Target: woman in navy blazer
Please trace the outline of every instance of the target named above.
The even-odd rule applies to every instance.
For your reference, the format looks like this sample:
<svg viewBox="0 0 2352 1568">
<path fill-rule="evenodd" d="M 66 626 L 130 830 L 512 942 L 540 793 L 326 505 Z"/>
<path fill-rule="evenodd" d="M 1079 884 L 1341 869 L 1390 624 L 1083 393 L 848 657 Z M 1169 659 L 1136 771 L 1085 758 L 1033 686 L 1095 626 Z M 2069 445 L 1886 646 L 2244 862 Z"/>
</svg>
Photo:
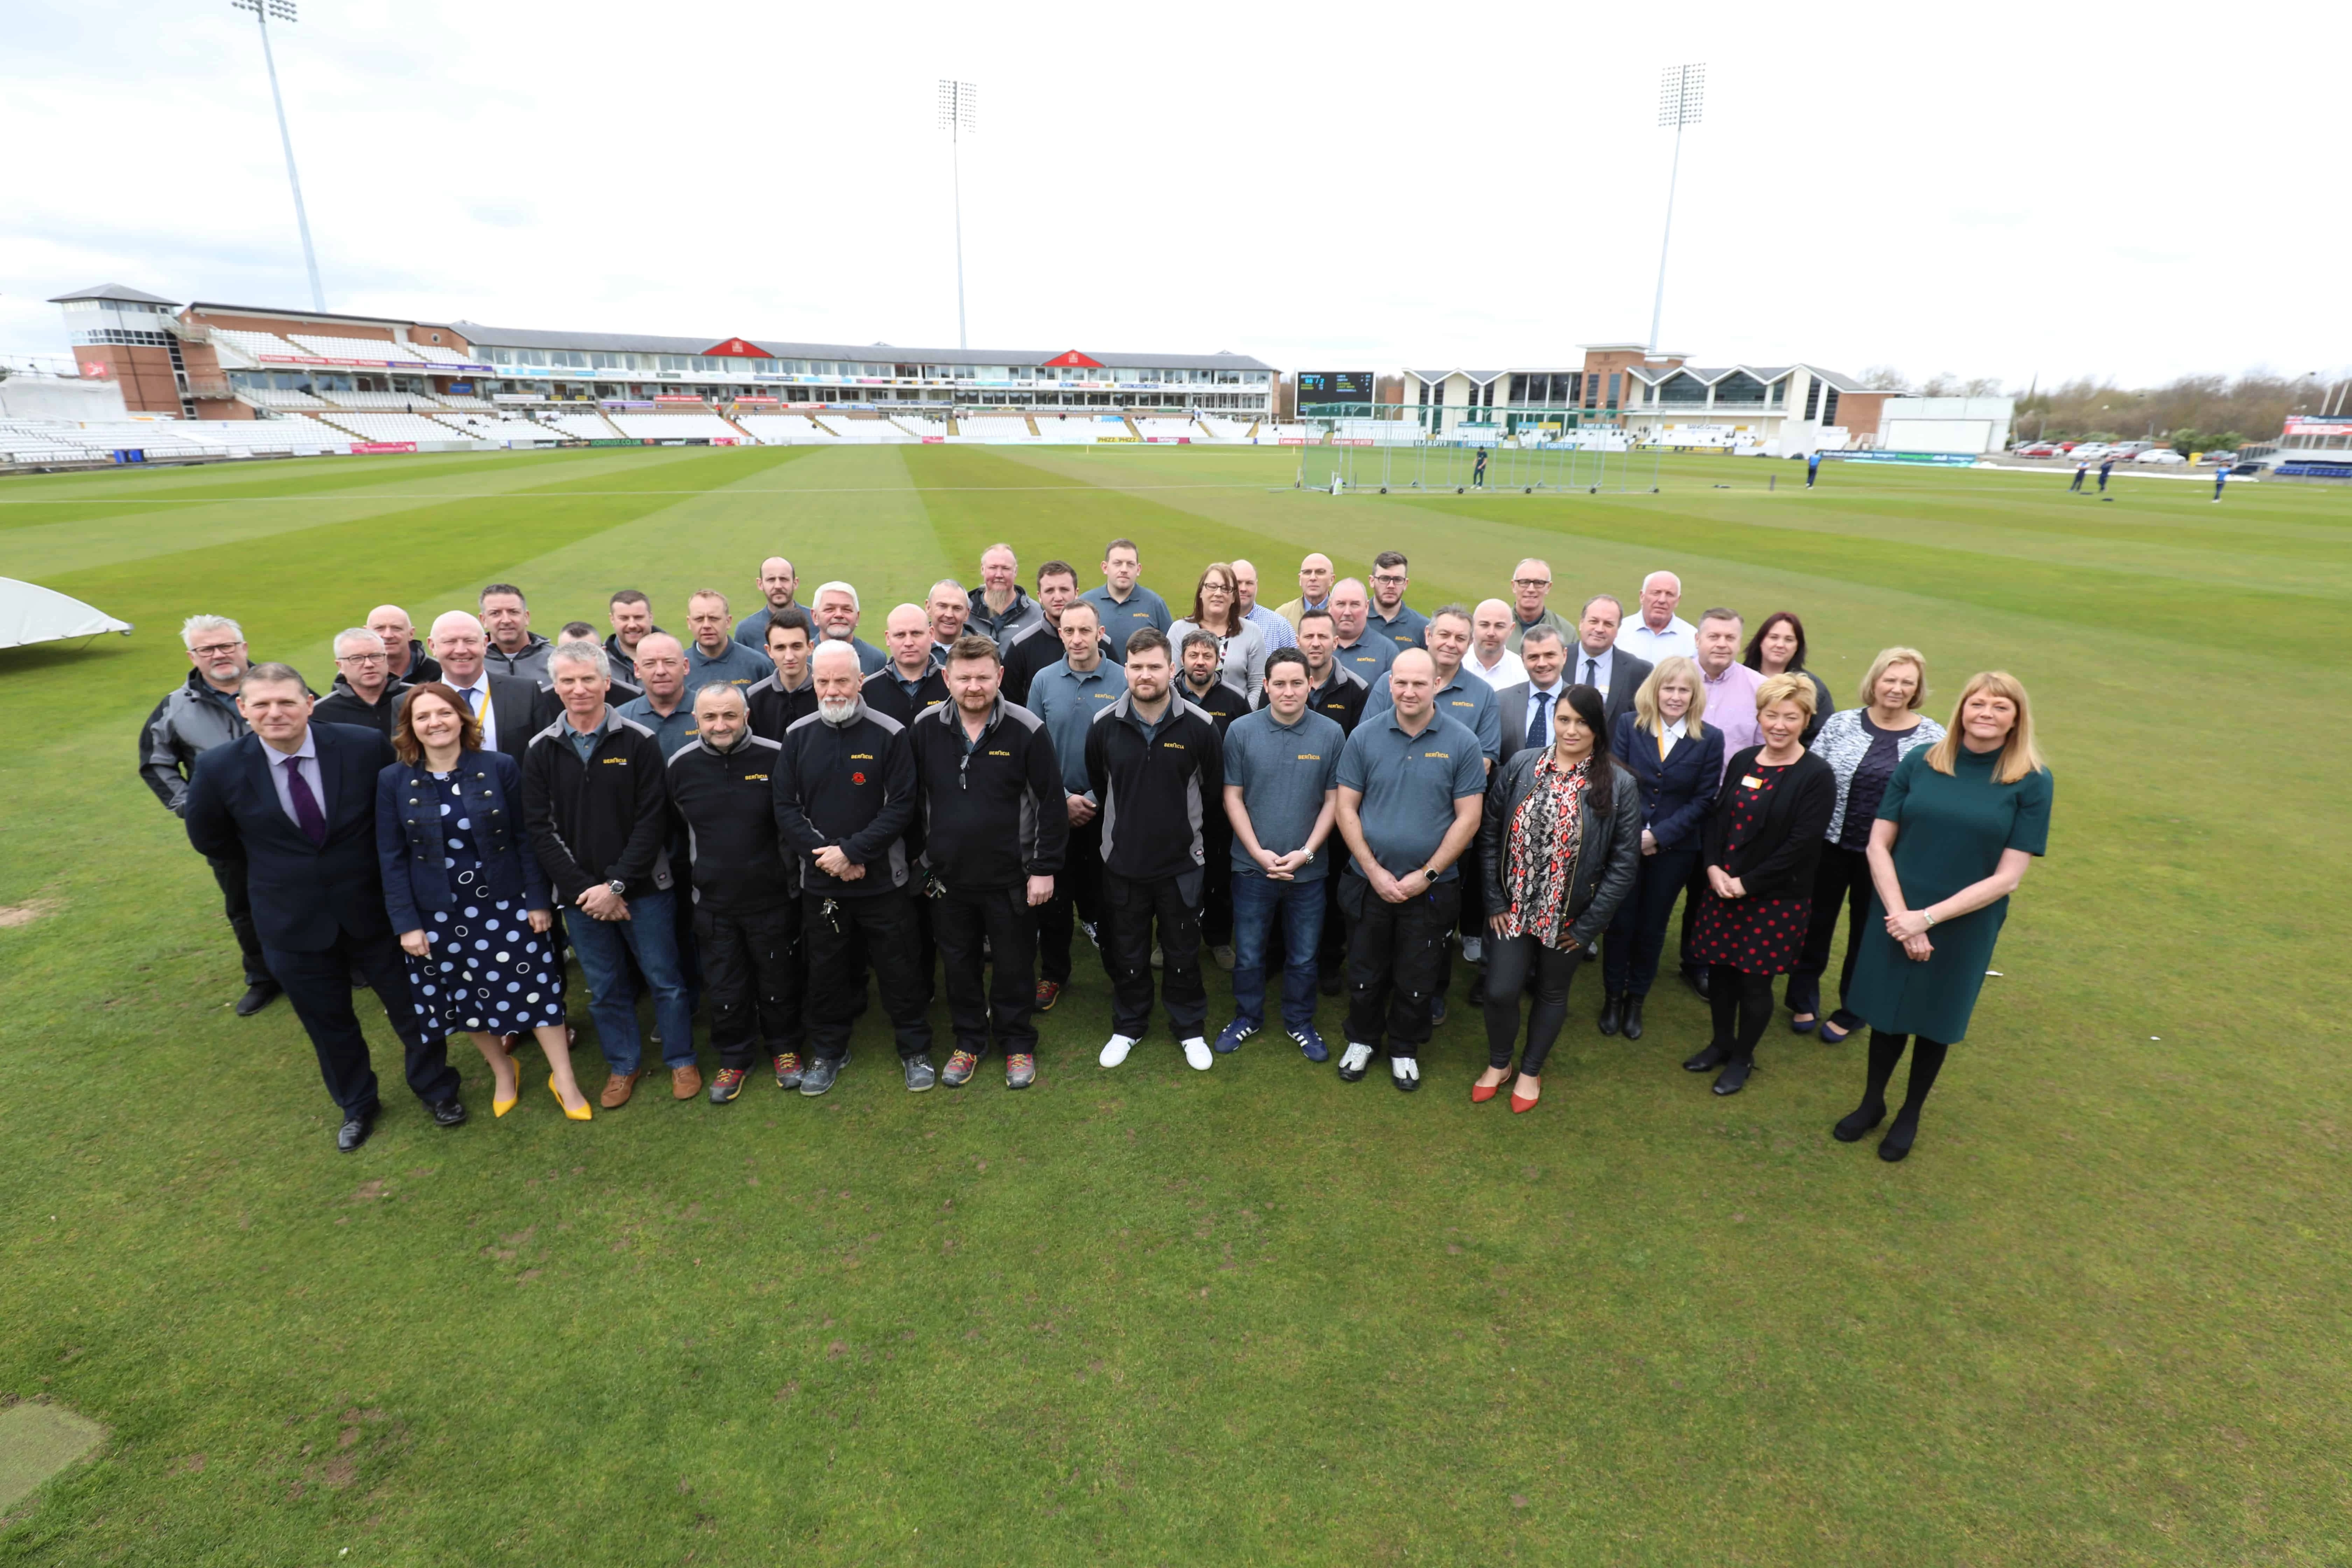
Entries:
<svg viewBox="0 0 2352 1568">
<path fill-rule="evenodd" d="M 482 750 L 480 728 L 455 690 L 437 681 L 416 686 L 394 721 L 393 747 L 400 760 L 377 777 L 376 840 L 387 912 L 405 954 L 421 1024 L 434 1037 L 469 1032 L 495 1076 L 494 1113 L 503 1117 L 520 1097 L 513 1044 L 526 1029 L 536 1034 L 552 1068 L 549 1085 L 572 1120 L 588 1120 L 592 1113 L 572 1076 L 564 1006 L 562 965 L 550 937 L 553 905 L 545 872 L 530 848 L 523 819 L 521 768 L 509 754 Z"/>
<path fill-rule="evenodd" d="M 1604 1003 L 1598 1021 L 1601 1033 L 1639 1039 L 1643 1034 L 1642 1005 L 1659 968 L 1667 925 L 1677 897 L 1689 882 L 1702 848 L 1703 830 L 1717 794 L 1724 763 L 1724 734 L 1703 721 L 1706 686 L 1693 659 L 1675 654 L 1662 658 L 1637 690 L 1633 710 L 1618 716 L 1612 753 L 1634 776 L 1642 798 L 1643 829 L 1635 886 L 1612 921 L 1603 951 Z"/>
</svg>

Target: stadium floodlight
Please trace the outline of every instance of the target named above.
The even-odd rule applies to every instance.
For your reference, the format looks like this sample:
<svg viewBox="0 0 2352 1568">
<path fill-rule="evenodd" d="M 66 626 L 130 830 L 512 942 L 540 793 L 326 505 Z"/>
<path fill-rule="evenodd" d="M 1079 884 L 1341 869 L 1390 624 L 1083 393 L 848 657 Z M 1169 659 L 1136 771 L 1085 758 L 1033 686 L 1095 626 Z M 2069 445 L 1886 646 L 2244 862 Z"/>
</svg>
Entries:
<svg viewBox="0 0 2352 1568">
<path fill-rule="evenodd" d="M 1675 132 L 1661 248 L 1661 258 L 1647 353 L 1654 357 L 1658 348 L 1668 249 L 1683 128 L 1701 122 L 1706 68 L 1703 62 L 1665 68 L 1662 74 L 1658 123 L 1662 127 L 1671 126 Z"/>
<path fill-rule="evenodd" d="M 290 25 L 298 21 L 296 0 L 230 0 L 233 8 L 248 11 L 256 16 L 262 44 L 304 254 L 314 310 L 325 313 L 325 300 L 301 193 L 268 30 L 269 21 L 275 20 Z"/>
<path fill-rule="evenodd" d="M 937 126 L 950 133 L 960 348 L 969 348 L 965 322 L 964 286 L 961 242 L 960 163 L 960 135 L 976 132 L 977 89 L 974 83 L 940 78 L 937 89 Z"/>
</svg>

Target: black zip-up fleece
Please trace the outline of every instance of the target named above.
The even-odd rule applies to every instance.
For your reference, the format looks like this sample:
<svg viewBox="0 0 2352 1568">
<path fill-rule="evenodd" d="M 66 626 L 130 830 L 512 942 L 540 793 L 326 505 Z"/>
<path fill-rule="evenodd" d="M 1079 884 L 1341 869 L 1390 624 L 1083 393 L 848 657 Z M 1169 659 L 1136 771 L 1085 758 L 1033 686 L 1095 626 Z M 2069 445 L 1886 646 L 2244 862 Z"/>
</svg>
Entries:
<svg viewBox="0 0 2352 1568">
<path fill-rule="evenodd" d="M 1022 885 L 1029 876 L 1054 876 L 1062 867 L 1067 837 L 1067 806 L 1051 736 L 1036 715 L 999 697 L 978 741 L 967 752 L 962 714 L 953 700 L 930 710 L 908 728 L 911 748 L 923 798 L 924 860 L 949 886 L 961 889 L 1003 889 Z"/>
<path fill-rule="evenodd" d="M 905 837 L 914 824 L 918 806 L 917 778 L 904 725 L 862 704 L 850 723 L 835 728 L 818 714 L 801 719 L 786 730 L 773 779 L 773 807 L 780 837 L 802 872 L 803 891 L 834 898 L 879 894 L 908 882 L 910 856 Z M 817 868 L 812 858 L 816 850 L 838 845 L 851 862 L 867 868 L 861 879 L 843 882 Z"/>
<path fill-rule="evenodd" d="M 607 709 L 589 762 L 584 763 L 569 735 L 570 719 L 564 716 L 534 735 L 522 761 L 524 808 L 532 847 L 562 904 L 571 905 L 591 886 L 619 879 L 625 883 L 624 899 L 644 896 L 673 886 L 667 843 L 670 824 L 664 761 L 651 731 Z"/>
<path fill-rule="evenodd" d="M 798 896 L 795 866 L 781 847 L 773 806 L 773 774 L 782 752 L 780 742 L 746 733 L 732 751 L 722 752 L 700 739 L 673 753 L 667 766 L 671 806 L 686 833 L 695 904 L 723 914 L 756 913 L 783 907 Z"/>
<path fill-rule="evenodd" d="M 1160 724 L 1148 734 L 1129 691 L 1097 715 L 1087 732 L 1086 761 L 1090 783 L 1100 805 L 1100 854 L 1106 868 L 1133 881 L 1174 877 L 1201 868 L 1205 863 L 1202 825 L 1207 809 L 1222 809 L 1222 742 L 1213 719 L 1198 706 L 1174 695 Z"/>
</svg>

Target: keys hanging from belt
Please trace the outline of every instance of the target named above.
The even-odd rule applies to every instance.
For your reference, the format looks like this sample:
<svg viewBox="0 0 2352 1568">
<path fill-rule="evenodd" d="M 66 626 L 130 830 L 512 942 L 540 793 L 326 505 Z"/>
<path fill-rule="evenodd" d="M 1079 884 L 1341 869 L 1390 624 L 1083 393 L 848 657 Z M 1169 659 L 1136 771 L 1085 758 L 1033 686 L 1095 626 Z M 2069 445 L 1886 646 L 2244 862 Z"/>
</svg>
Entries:
<svg viewBox="0 0 2352 1568">
<path fill-rule="evenodd" d="M 838 919 L 839 906 L 836 900 L 827 897 L 821 903 L 819 913 L 829 928 L 836 935 L 844 934 Z"/>
</svg>

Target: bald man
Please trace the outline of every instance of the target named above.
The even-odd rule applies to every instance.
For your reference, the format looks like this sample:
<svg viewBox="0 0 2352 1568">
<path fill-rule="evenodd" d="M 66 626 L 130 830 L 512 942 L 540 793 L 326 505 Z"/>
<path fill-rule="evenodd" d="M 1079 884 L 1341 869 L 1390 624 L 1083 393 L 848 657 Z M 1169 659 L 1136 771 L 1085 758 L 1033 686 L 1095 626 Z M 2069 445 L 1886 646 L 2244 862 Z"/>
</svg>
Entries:
<svg viewBox="0 0 2352 1568">
<path fill-rule="evenodd" d="M 1237 559 L 1229 563 L 1236 580 L 1238 604 L 1237 608 L 1244 618 L 1257 626 L 1265 640 L 1268 653 L 1282 647 L 1297 646 L 1295 626 L 1280 615 L 1260 605 L 1258 598 L 1259 582 L 1257 569 L 1247 559 Z"/>
<path fill-rule="evenodd" d="M 772 615 L 796 607 L 796 573 L 792 561 L 782 556 L 772 556 L 761 562 L 756 582 L 765 603 L 735 624 L 731 640 L 757 652 L 765 653 L 765 633 Z"/>
<path fill-rule="evenodd" d="M 390 658 L 388 671 L 391 680 L 410 685 L 441 679 L 440 666 L 428 653 L 423 642 L 415 638 L 409 615 L 399 605 L 383 605 L 370 611 L 363 624 L 383 639 Z"/>
<path fill-rule="evenodd" d="M 1479 603 L 1473 611 L 1471 647 L 1462 665 L 1464 670 L 1484 680 L 1497 691 L 1527 679 L 1527 672 L 1517 654 L 1509 646 L 1513 631 L 1511 605 L 1502 600 L 1491 598 Z"/>
<path fill-rule="evenodd" d="M 482 750 L 501 752 L 520 761 L 527 753 L 533 736 L 561 715 L 561 704 L 554 695 L 530 678 L 490 674 L 485 667 L 491 642 L 480 620 L 470 613 L 456 609 L 436 617 L 426 638 L 429 649 L 441 667 L 441 680 L 456 690 L 482 726 Z M 404 709 L 415 688 L 398 699 Z"/>
<path fill-rule="evenodd" d="M 863 700 L 868 708 L 904 726 L 950 698 L 945 678 L 932 658 L 932 615 L 922 605 L 903 604 L 891 610 L 886 621 L 887 663 L 864 679 Z"/>
<path fill-rule="evenodd" d="M 1552 626 L 1564 643 L 1574 641 L 1574 631 L 1569 623 L 1547 606 L 1554 575 L 1548 563 L 1538 558 L 1527 558 L 1517 563 L 1512 578 L 1513 620 L 1507 640 L 1507 650 L 1517 655 L 1526 633 L 1538 626 Z"/>
<path fill-rule="evenodd" d="M 1329 557 L 1318 552 L 1309 554 L 1303 559 L 1298 573 L 1300 596 L 1279 606 L 1275 613 L 1289 624 L 1295 633 L 1301 616 L 1308 608 L 1328 609 L 1329 598 L 1336 577 L 1336 570 Z"/>
</svg>

